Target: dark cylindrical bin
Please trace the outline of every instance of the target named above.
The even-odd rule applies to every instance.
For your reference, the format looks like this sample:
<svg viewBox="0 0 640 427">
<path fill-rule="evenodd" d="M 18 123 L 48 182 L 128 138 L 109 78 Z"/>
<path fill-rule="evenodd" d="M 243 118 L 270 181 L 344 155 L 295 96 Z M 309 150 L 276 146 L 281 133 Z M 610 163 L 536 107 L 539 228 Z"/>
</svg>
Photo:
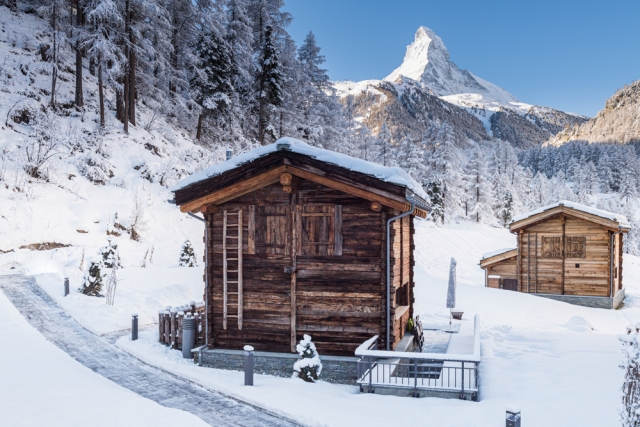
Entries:
<svg viewBox="0 0 640 427">
<path fill-rule="evenodd" d="M 507 409 L 506 412 L 506 427 L 521 427 L 521 414 L 520 410 L 513 408 L 515 409 Z"/>
<path fill-rule="evenodd" d="M 131 336 L 131 340 L 134 341 L 138 339 L 138 315 L 136 314 L 132 314 L 132 321 Z"/>
<path fill-rule="evenodd" d="M 245 380 L 244 383 L 245 386 L 253 386 L 254 357 L 254 348 L 249 345 L 245 345 L 243 349 L 244 349 L 245 360 L 244 365 Z"/>
<path fill-rule="evenodd" d="M 195 345 L 196 329 L 195 331 L 196 325 L 195 318 L 191 316 L 191 314 L 187 312 L 187 316 L 184 317 L 182 321 L 182 350 L 183 358 L 193 358 L 191 351 Z"/>
<path fill-rule="evenodd" d="M 69 293 L 69 278 L 64 278 L 64 296 L 66 297 Z"/>
</svg>

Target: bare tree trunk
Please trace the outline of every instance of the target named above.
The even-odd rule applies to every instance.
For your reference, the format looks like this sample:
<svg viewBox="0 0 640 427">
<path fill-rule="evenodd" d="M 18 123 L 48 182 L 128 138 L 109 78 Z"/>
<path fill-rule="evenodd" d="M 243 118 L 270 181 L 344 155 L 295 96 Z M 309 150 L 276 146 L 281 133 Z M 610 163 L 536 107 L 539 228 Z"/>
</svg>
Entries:
<svg viewBox="0 0 640 427">
<path fill-rule="evenodd" d="M 198 118 L 197 132 L 196 137 L 197 140 L 200 140 L 201 136 L 201 132 L 203 120 L 203 114 L 201 113 Z"/>
<path fill-rule="evenodd" d="M 122 122 L 123 122 L 124 113 L 123 98 L 122 92 L 119 88 L 116 92 L 116 119 Z"/>
<path fill-rule="evenodd" d="M 75 47 L 76 52 L 76 56 L 75 61 L 76 61 L 75 84 L 75 102 L 76 106 L 84 106 L 83 95 L 83 85 L 82 80 L 83 76 L 82 57 L 82 50 L 80 45 L 80 41 L 78 40 Z M 78 0 L 77 4 L 76 13 L 76 23 L 79 33 L 79 28 L 83 25 L 83 21 L 84 9 L 81 5 L 81 1 Z"/>
<path fill-rule="evenodd" d="M 127 61 L 127 68 L 125 68 L 124 84 L 123 97 L 124 106 L 123 115 L 123 120 L 125 134 L 129 132 L 129 87 L 129 69 L 130 65 L 131 65 L 129 61 L 130 57 L 130 49 L 128 45 L 128 39 L 125 43 L 125 57 Z M 125 15 L 125 32 L 128 36 L 130 29 L 130 1 L 128 0 L 126 2 Z"/>
<path fill-rule="evenodd" d="M 50 102 L 51 106 L 55 111 L 55 89 L 57 81 L 57 17 L 57 7 L 56 2 L 53 3 L 52 24 L 53 37 L 52 64 L 53 64 L 52 77 L 51 97 Z"/>
<path fill-rule="evenodd" d="M 101 64 L 98 68 L 98 77 L 99 95 L 100 117 L 100 125 L 103 129 L 105 125 L 105 120 L 104 97 L 103 87 L 102 72 L 102 66 Z"/>
<path fill-rule="evenodd" d="M 128 91 L 129 101 L 128 103 L 129 107 L 129 120 L 132 125 L 136 127 L 136 120 L 135 116 L 136 110 L 136 80 L 135 82 L 136 75 L 135 71 L 136 67 L 136 58 L 135 49 L 131 48 L 130 52 L 129 71 L 129 93 Z M 133 45 L 133 40 L 131 40 L 131 41 Z"/>
<path fill-rule="evenodd" d="M 259 124 L 258 133 L 258 138 L 261 145 L 265 145 L 265 140 L 264 142 L 265 134 L 265 130 L 264 126 L 265 118 L 264 116 L 265 112 L 264 100 L 260 98 L 259 105 L 259 115 L 258 126 Z"/>
</svg>

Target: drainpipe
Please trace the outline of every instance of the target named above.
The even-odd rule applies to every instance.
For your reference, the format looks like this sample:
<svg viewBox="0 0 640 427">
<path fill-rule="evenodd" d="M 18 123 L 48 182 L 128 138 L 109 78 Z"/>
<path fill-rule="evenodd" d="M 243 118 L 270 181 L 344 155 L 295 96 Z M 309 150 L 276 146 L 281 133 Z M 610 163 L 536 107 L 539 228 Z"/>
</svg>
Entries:
<svg viewBox="0 0 640 427">
<path fill-rule="evenodd" d="M 207 223 L 206 219 L 192 213 L 188 212 L 190 216 L 205 223 L 205 287 L 205 329 L 206 327 L 205 336 L 205 344 L 208 349 L 209 343 L 209 331 L 208 322 L 209 318 L 208 311 L 208 263 L 209 259 L 208 254 L 208 234 Z M 200 349 L 199 361 L 201 361 L 201 353 L 202 349 Z"/>
<path fill-rule="evenodd" d="M 411 204 L 411 209 L 397 216 L 391 218 L 387 220 L 386 237 L 386 312 L 386 350 L 390 351 L 390 282 L 391 278 L 390 269 L 390 252 L 391 248 L 390 241 L 390 227 L 392 222 L 403 217 L 413 214 L 417 203 L 413 200 L 408 200 Z"/>
<path fill-rule="evenodd" d="M 614 285 L 613 287 L 614 279 L 614 254 L 615 256 L 614 248 L 615 236 L 622 233 L 622 226 L 619 226 L 619 232 L 612 233 L 611 237 L 610 248 L 610 296 L 613 302 L 614 294 Z"/>
</svg>

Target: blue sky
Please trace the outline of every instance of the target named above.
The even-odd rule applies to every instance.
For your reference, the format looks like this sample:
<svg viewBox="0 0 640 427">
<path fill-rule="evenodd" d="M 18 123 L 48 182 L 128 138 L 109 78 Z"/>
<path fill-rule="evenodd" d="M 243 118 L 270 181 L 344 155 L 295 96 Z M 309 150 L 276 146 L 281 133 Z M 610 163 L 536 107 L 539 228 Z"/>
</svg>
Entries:
<svg viewBox="0 0 640 427">
<path fill-rule="evenodd" d="M 325 65 L 334 80 L 382 79 L 402 62 L 406 46 L 411 43 L 415 32 L 420 25 L 428 26 L 442 38 L 453 60 L 458 66 L 508 90 L 523 102 L 547 106 L 593 117 L 617 89 L 640 78 L 640 1 L 636 0 L 554 0 L 525 1 L 521 0 L 439 0 L 396 0 L 392 1 L 366 0 L 286 0 L 285 9 L 293 14 L 294 20 L 289 29 L 290 34 L 300 43 L 309 31 L 313 31 L 327 61 Z"/>
</svg>

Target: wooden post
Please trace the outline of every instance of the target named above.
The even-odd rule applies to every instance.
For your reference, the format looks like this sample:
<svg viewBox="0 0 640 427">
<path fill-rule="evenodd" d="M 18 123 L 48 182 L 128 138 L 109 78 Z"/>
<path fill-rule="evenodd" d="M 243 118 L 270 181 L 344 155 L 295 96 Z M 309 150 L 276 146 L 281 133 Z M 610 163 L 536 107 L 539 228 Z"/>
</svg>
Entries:
<svg viewBox="0 0 640 427">
<path fill-rule="evenodd" d="M 527 234 L 527 293 L 530 293 L 530 284 L 531 272 L 530 274 L 531 266 L 531 255 L 530 257 L 531 251 L 531 234 L 529 231 Z"/>
<path fill-rule="evenodd" d="M 563 215 L 561 219 L 562 225 L 562 238 L 561 242 L 562 246 L 562 250 L 561 254 L 562 258 L 562 295 L 566 294 L 565 293 L 565 218 Z"/>
<path fill-rule="evenodd" d="M 163 334 L 163 322 L 164 312 L 160 312 L 158 316 L 159 316 L 159 342 L 162 343 L 163 343 L 164 339 Z"/>
<path fill-rule="evenodd" d="M 290 328 L 291 326 L 290 336 L 291 352 L 296 352 L 297 332 L 297 312 L 296 308 L 297 300 L 296 290 L 297 286 L 297 274 L 296 270 L 297 264 L 298 240 L 297 231 L 298 226 L 297 201 L 297 196 L 295 193 L 290 195 L 291 217 L 291 240 L 290 244 L 291 250 L 291 265 L 292 267 L 290 287 L 290 299 L 291 309 Z"/>
<path fill-rule="evenodd" d="M 537 293 L 538 275 L 538 255 L 539 257 L 538 250 L 538 234 L 536 231 L 535 236 L 535 285 L 535 293 Z"/>
<path fill-rule="evenodd" d="M 178 335 L 177 331 L 176 312 L 172 311 L 170 314 L 170 339 L 169 344 L 170 342 L 170 348 L 175 349 L 177 348 L 177 335 Z"/>
<path fill-rule="evenodd" d="M 238 270 L 237 274 L 238 280 L 237 286 L 238 294 L 237 296 L 238 300 L 237 310 L 238 320 L 238 329 L 242 331 L 243 317 L 243 277 L 242 270 L 243 272 L 242 239 L 242 210 L 238 210 L 238 239 L 237 248 L 238 254 L 237 258 Z"/>
<path fill-rule="evenodd" d="M 227 328 L 227 286 L 228 288 L 227 279 L 227 252 L 226 248 L 227 232 L 227 210 L 224 210 L 223 215 L 223 231 L 222 235 L 223 245 L 223 329 L 226 330 Z"/>
<path fill-rule="evenodd" d="M 517 236 L 517 274 L 518 288 L 519 286 L 521 293 L 522 291 L 522 280 L 521 273 L 522 275 L 521 262 L 522 260 L 521 247 L 523 230 L 520 230 Z"/>
</svg>

